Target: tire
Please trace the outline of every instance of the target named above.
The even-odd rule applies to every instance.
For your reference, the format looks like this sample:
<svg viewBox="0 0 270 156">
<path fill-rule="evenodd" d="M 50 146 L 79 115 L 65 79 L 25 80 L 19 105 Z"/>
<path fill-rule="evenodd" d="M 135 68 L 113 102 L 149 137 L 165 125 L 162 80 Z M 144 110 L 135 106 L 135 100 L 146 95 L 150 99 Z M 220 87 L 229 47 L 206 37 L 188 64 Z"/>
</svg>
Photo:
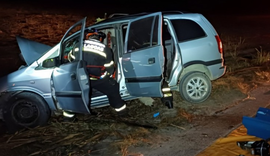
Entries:
<svg viewBox="0 0 270 156">
<path fill-rule="evenodd" d="M 179 89 L 180 94 L 183 99 L 191 103 L 195 103 L 196 104 L 201 103 L 208 99 L 209 95 L 210 96 L 212 89 L 212 85 L 210 80 L 206 74 L 199 72 L 191 72 L 189 73 L 188 73 L 181 79 Z"/>
<path fill-rule="evenodd" d="M 15 133 L 15 132 L 24 128 L 33 128 L 38 126 L 42 126 L 46 125 L 51 115 L 50 110 L 47 104 L 42 97 L 33 93 L 27 92 L 22 92 L 10 98 L 4 108 L 3 114 L 3 118 L 6 124 L 8 132 L 11 133 Z"/>
</svg>

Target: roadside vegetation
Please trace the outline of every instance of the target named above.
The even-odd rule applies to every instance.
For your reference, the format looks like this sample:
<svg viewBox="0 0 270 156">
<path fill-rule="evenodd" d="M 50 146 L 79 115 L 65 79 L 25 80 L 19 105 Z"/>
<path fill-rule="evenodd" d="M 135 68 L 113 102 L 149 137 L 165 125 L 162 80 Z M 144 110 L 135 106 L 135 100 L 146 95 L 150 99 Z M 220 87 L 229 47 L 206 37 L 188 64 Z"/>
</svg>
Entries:
<svg viewBox="0 0 270 156">
<path fill-rule="evenodd" d="M 230 38 L 223 40 L 224 46 L 224 53 L 225 63 L 227 67 L 227 71 L 225 75 L 221 79 L 217 80 L 217 83 L 221 83 L 218 81 L 226 81 L 220 84 L 226 84 L 232 87 L 235 87 L 240 90 L 245 94 L 247 94 L 253 89 L 264 83 L 269 82 L 270 77 L 269 76 L 270 72 L 269 69 L 270 59 L 270 55 L 269 51 L 265 51 L 261 46 L 251 49 L 247 49 L 247 45 L 244 38 L 239 37 L 238 41 Z"/>
<path fill-rule="evenodd" d="M 13 135 L 3 135 L 1 139 L 1 146 L 0 151 L 7 151 L 15 153 L 15 155 L 66 155 L 70 156 L 83 155 L 100 155 L 109 149 L 115 151 L 115 155 L 130 156 L 140 156 L 139 153 L 129 153 L 128 147 L 133 145 L 138 146 L 145 144 L 152 145 L 159 141 L 154 133 L 164 130 L 161 128 L 169 128 L 172 130 L 183 131 L 187 129 L 187 124 L 200 116 L 213 113 L 217 113 L 232 106 L 225 102 L 232 94 L 238 94 L 237 98 L 233 99 L 229 102 L 236 104 L 242 100 L 251 99 L 249 93 L 257 87 L 269 81 L 270 75 L 269 67 L 270 59 L 270 53 L 261 47 L 255 47 L 252 49 L 247 45 L 245 37 L 233 36 L 222 36 L 224 51 L 225 64 L 227 67 L 227 71 L 225 75 L 219 79 L 213 82 L 213 92 L 209 100 L 199 105 L 194 105 L 184 102 L 177 93 L 174 93 L 175 105 L 175 109 L 169 110 L 160 103 L 159 99 L 154 99 L 153 106 L 147 106 L 143 104 L 138 100 L 128 101 L 128 106 L 133 111 L 129 113 L 133 117 L 129 120 L 118 119 L 112 114 L 110 108 L 101 109 L 97 109 L 98 116 L 78 116 L 78 122 L 62 122 L 61 118 L 53 118 L 47 126 L 19 132 Z M 23 10 L 11 10 L 6 12 L 0 13 L 0 51 L 7 53 L 0 58 L 2 67 L 12 70 L 17 69 L 21 62 L 19 61 L 17 44 L 14 37 L 17 35 L 53 46 L 59 41 L 69 27 L 84 17 L 80 15 L 53 14 L 48 12 L 38 13 L 30 13 Z M 95 19 L 94 17 L 88 17 L 88 25 L 93 23 Z M 9 62 L 14 62 L 14 67 L 10 66 Z M 154 113 L 159 113 L 159 116 L 153 117 Z M 229 97 L 224 99 L 224 95 Z M 210 103 L 217 105 L 210 105 Z"/>
</svg>

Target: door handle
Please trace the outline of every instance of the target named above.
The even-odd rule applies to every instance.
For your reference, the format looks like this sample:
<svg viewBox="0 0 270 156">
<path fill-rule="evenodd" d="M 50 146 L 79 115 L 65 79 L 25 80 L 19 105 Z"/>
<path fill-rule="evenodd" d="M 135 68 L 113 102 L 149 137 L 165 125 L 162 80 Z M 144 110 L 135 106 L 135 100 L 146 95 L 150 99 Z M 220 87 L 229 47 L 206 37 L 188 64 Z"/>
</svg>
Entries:
<svg viewBox="0 0 270 156">
<path fill-rule="evenodd" d="M 155 62 L 155 58 L 149 58 L 148 60 L 148 64 L 154 64 Z"/>
<path fill-rule="evenodd" d="M 70 75 L 72 80 L 76 80 L 76 75 L 77 74 L 73 73 Z"/>
</svg>

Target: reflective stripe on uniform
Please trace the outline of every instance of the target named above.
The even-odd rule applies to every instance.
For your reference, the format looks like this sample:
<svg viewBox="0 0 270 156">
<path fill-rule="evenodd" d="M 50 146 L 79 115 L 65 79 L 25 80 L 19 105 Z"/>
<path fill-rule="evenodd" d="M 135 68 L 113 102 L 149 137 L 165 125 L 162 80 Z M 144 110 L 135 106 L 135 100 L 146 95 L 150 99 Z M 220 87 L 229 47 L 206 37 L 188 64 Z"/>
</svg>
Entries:
<svg viewBox="0 0 270 156">
<path fill-rule="evenodd" d="M 103 52 L 105 47 L 106 47 L 104 44 L 92 41 L 87 40 L 85 41 L 84 42 L 84 46 L 83 44 L 84 51 L 94 51 Z"/>
<path fill-rule="evenodd" d="M 119 108 L 115 108 L 115 111 L 119 112 L 120 111 L 124 110 L 126 108 L 126 104 L 124 105 L 123 106 Z"/>
<path fill-rule="evenodd" d="M 166 88 L 162 88 L 162 91 L 164 95 L 162 96 L 165 97 L 172 97 L 172 93 L 170 88 L 168 87 L 164 87 Z"/>
<path fill-rule="evenodd" d="M 164 93 L 164 97 L 172 97 L 172 93 Z"/>
<path fill-rule="evenodd" d="M 85 52 L 89 52 L 97 54 L 106 58 L 107 56 L 105 52 L 104 54 L 104 52 L 93 49 L 83 48 L 84 53 Z"/>
<path fill-rule="evenodd" d="M 90 80 L 98 80 L 98 78 L 90 77 Z"/>
<path fill-rule="evenodd" d="M 109 63 L 104 64 L 104 67 L 109 67 L 114 64 L 114 61 L 112 61 Z"/>
<path fill-rule="evenodd" d="M 84 43 L 87 44 L 92 44 L 105 48 L 106 46 L 104 44 L 96 42 L 96 41 L 85 40 Z"/>
<path fill-rule="evenodd" d="M 170 90 L 170 88 L 162 88 L 162 92 L 169 92 Z"/>
<path fill-rule="evenodd" d="M 70 118 L 74 117 L 76 115 L 74 114 L 73 114 L 63 111 L 63 116 Z"/>
</svg>

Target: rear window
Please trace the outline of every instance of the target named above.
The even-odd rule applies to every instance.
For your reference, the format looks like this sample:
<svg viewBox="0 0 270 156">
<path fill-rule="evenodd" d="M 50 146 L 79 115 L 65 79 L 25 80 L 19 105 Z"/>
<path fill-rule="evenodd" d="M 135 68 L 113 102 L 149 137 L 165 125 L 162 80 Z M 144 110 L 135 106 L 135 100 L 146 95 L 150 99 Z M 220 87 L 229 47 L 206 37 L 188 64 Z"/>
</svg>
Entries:
<svg viewBox="0 0 270 156">
<path fill-rule="evenodd" d="M 202 28 L 195 22 L 191 20 L 183 19 L 178 19 L 176 20 L 171 20 L 172 23 L 176 33 L 178 40 L 178 42 L 182 42 L 191 40 L 201 38 L 206 36 L 206 34 Z"/>
</svg>

